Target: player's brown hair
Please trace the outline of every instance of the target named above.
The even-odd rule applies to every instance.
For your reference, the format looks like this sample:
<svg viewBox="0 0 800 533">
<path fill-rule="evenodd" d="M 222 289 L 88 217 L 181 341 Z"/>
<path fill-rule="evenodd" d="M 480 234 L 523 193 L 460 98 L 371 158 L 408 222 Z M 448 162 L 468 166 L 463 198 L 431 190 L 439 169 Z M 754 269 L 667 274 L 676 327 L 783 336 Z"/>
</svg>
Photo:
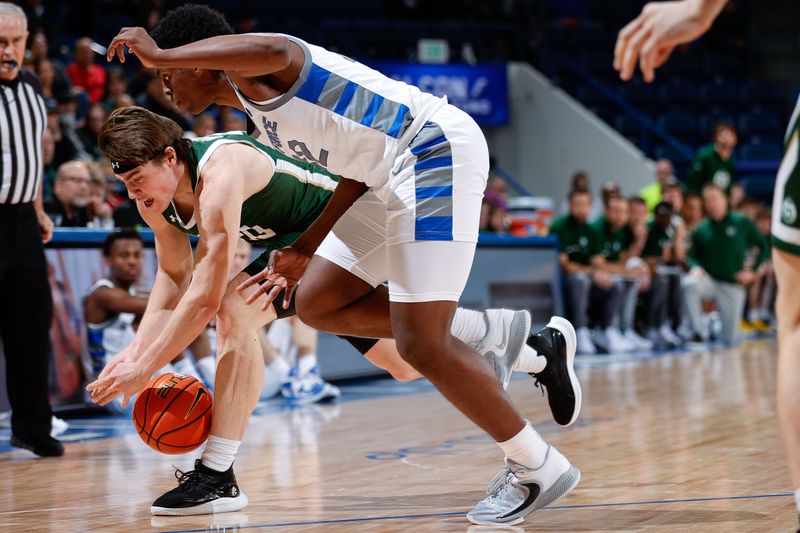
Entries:
<svg viewBox="0 0 800 533">
<path fill-rule="evenodd" d="M 189 142 L 183 139 L 183 131 L 177 123 L 141 107 L 132 106 L 115 110 L 107 119 L 98 136 L 98 145 L 105 155 L 114 162 L 120 162 L 126 164 L 145 164 L 149 161 L 161 157 L 165 148 L 171 145 L 175 150 L 180 161 L 185 161 Z"/>
</svg>

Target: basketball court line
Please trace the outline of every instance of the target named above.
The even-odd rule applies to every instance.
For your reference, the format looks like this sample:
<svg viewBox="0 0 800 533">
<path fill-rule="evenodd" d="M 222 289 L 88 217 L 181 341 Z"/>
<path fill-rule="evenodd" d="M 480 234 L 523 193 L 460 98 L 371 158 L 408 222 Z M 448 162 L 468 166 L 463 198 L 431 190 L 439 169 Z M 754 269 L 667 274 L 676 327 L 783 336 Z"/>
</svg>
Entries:
<svg viewBox="0 0 800 533">
<path fill-rule="evenodd" d="M 697 498 L 623 502 L 589 504 L 546 507 L 539 511 L 613 507 L 667 504 L 758 499 L 785 497 L 793 497 L 794 493 L 775 493 L 767 494 Z M 455 512 L 403 515 L 399 515 L 380 517 L 368 517 L 337 519 L 313 521 L 291 522 L 245 525 L 237 526 L 237 530 L 271 528 L 309 526 L 331 524 L 366 522 L 372 522 L 424 518 L 442 518 L 465 515 L 467 510 Z M 208 531 L 208 527 L 201 529 L 171 530 L 163 530 L 158 533 L 200 533 Z"/>
</svg>

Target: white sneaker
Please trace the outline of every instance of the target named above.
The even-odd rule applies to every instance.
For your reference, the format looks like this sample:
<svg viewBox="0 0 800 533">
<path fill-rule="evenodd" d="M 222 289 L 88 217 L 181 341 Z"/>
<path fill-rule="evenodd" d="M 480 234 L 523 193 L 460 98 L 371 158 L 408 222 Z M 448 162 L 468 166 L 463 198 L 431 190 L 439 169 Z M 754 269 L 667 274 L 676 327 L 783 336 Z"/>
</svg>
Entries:
<svg viewBox="0 0 800 533">
<path fill-rule="evenodd" d="M 507 388 L 512 372 L 512 368 L 521 354 L 530 333 L 531 321 L 530 313 L 526 311 L 516 311 L 504 309 L 488 309 L 483 312 L 487 333 L 483 338 L 470 345 L 477 351 L 490 363 L 504 389 Z"/>
<path fill-rule="evenodd" d="M 604 330 L 595 330 L 594 341 L 595 345 L 602 350 L 610 354 L 623 353 L 630 351 L 632 351 L 632 347 L 626 342 L 617 328 L 609 327 Z"/>
<path fill-rule="evenodd" d="M 668 346 L 673 347 L 677 347 L 682 344 L 682 340 L 672 329 L 668 324 L 663 324 L 659 327 L 658 332 L 662 339 Z"/>
<path fill-rule="evenodd" d="M 653 342 L 641 336 L 632 328 L 628 328 L 623 335 L 626 341 L 636 350 L 640 350 L 645 351 L 653 349 Z"/>
<path fill-rule="evenodd" d="M 569 493 L 580 482 L 580 471 L 569 463 L 565 457 L 552 446 L 548 446 L 547 454 L 543 463 L 538 469 L 531 470 L 506 457 L 505 462 L 506 466 L 492 479 L 486 492 L 487 496 L 479 502 L 466 516 L 469 521 L 477 525 L 490 525 L 497 524 L 514 525 L 522 522 L 529 513 L 552 503 Z"/>
<path fill-rule="evenodd" d="M 281 393 L 287 401 L 292 404 L 301 405 L 334 400 L 340 396 L 341 392 L 339 388 L 327 382 L 321 378 L 318 367 L 314 366 L 305 376 L 298 376 L 297 368 L 293 368 L 289 375 L 289 380 L 281 385 Z"/>
<path fill-rule="evenodd" d="M 576 330 L 577 345 L 576 352 L 577 354 L 592 355 L 597 353 L 597 351 L 590 332 L 588 328 L 583 327 Z"/>
<path fill-rule="evenodd" d="M 53 414 L 51 421 L 51 431 L 50 435 L 54 438 L 66 432 L 69 428 L 69 424 L 65 420 L 58 418 Z"/>
</svg>

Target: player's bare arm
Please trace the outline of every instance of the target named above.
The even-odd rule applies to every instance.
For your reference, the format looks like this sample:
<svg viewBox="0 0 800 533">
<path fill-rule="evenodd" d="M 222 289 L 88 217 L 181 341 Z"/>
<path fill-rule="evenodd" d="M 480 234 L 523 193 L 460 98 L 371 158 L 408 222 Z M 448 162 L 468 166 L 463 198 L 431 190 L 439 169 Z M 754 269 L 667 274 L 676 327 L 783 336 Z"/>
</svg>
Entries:
<svg viewBox="0 0 800 533">
<path fill-rule="evenodd" d="M 266 280 L 265 287 L 270 287 L 264 308 L 270 304 L 282 289 L 286 289 L 283 305 L 287 309 L 291 301 L 291 297 L 311 258 L 319 246 L 338 220 L 369 188 L 362 182 L 345 178 L 341 178 L 330 200 L 320 215 L 295 242 L 292 246 L 273 251 L 270 255 L 269 267 L 247 280 L 237 288 L 240 292 L 253 285 Z M 257 290 L 245 301 L 250 306 L 261 294 Z"/>
<path fill-rule="evenodd" d="M 130 51 L 137 56 L 143 65 L 148 68 L 196 68 L 222 70 L 245 78 L 262 76 L 280 72 L 296 64 L 302 67 L 304 58 L 299 48 L 295 49 L 287 37 L 274 34 L 248 34 L 224 35 L 206 39 L 172 49 L 160 49 L 144 28 L 138 27 L 127 27 L 121 29 L 117 36 L 112 40 L 108 48 L 107 58 L 110 62 L 116 55 L 121 63 L 125 61 L 124 49 L 126 45 Z"/>
<path fill-rule="evenodd" d="M 644 6 L 640 15 L 628 24 L 619 32 L 614 52 L 614 67 L 619 73 L 621 79 L 626 81 L 631 79 L 638 63 L 645 82 L 653 82 L 655 75 L 655 70 L 666 62 L 674 48 L 679 45 L 690 42 L 705 33 L 726 4 L 728 0 L 679 0 L 681 1 L 651 2 Z"/>
<path fill-rule="evenodd" d="M 90 321 L 94 323 L 102 322 L 106 320 L 108 313 L 131 313 L 137 315 L 143 315 L 147 306 L 147 298 L 142 295 L 132 295 L 125 290 L 118 287 L 99 287 L 87 298 L 86 305 L 86 311 Z"/>
</svg>

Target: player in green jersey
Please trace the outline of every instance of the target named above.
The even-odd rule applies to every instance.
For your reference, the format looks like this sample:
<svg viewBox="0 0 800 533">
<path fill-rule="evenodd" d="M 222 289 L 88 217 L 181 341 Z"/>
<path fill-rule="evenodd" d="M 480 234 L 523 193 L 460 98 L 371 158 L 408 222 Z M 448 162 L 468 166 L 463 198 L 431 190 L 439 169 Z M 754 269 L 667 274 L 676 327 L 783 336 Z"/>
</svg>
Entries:
<svg viewBox="0 0 800 533">
<path fill-rule="evenodd" d="M 319 214 L 328 201 L 339 178 L 314 165 L 295 161 L 239 132 L 212 135 L 191 141 L 183 139 L 178 124 L 141 108 L 133 107 L 115 111 L 100 133 L 100 146 L 113 162 L 114 171 L 125 184 L 140 213 L 154 233 L 159 267 L 148 306 L 134 341 L 109 362 L 97 381 L 88 386 L 94 401 L 103 405 L 121 393 L 124 403 L 144 386 L 149 375 L 173 352 L 177 353 L 212 317 L 217 316 L 218 354 L 213 422 L 208 444 L 192 475 L 209 478 L 221 491 L 186 506 L 186 482 L 157 500 L 151 509 L 158 514 L 195 514 L 238 510 L 247 504 L 233 477 L 232 463 L 262 384 L 263 362 L 255 331 L 279 315 L 294 313 L 278 304 L 262 310 L 261 305 L 249 306 L 244 303 L 251 291 L 239 294 L 235 288 L 255 272 L 263 270 L 270 251 L 290 244 Z M 384 339 L 370 343 L 365 356 L 403 381 L 421 376 L 401 358 L 392 340 Z M 239 237 L 268 250 L 239 274 L 227 281 Z M 546 366 L 546 359 L 525 347 L 513 365 L 495 369 L 504 386 L 512 369 L 541 373 Z M 570 400 L 569 418 L 555 417 L 561 424 L 570 423 L 580 406 L 579 396 Z M 186 233 L 199 236 L 194 259 Z M 485 357 L 491 361 L 498 359 L 490 350 Z M 551 398 L 551 407 L 566 402 Z"/>
</svg>

